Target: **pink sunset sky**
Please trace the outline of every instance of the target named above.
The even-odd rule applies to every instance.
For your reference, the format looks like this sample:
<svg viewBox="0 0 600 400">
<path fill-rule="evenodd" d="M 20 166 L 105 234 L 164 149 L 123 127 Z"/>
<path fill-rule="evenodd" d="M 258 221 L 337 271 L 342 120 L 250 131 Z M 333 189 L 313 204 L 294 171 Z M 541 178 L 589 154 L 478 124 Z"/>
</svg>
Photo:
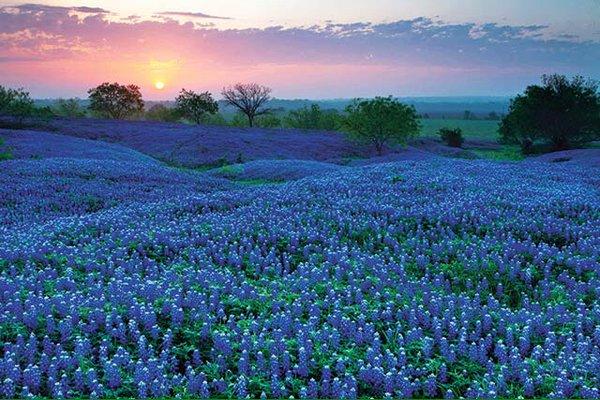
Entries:
<svg viewBox="0 0 600 400">
<path fill-rule="evenodd" d="M 368 0 L 351 2 L 328 0 L 283 1 L 279 0 L 217 1 L 48 1 L 41 4 L 24 4 L 0 0 L 0 85 L 24 87 L 35 97 L 85 97 L 87 89 L 104 81 L 139 84 L 147 99 L 170 99 L 182 88 L 218 92 L 225 85 L 241 81 L 254 81 L 273 87 L 275 96 L 282 98 L 334 98 L 391 94 L 401 96 L 472 95 L 512 95 L 545 73 L 579 74 L 594 78 L 600 78 L 600 4 L 596 1 L 520 1 L 512 0 L 448 1 Z M 161 90 L 155 88 L 158 81 L 165 85 Z"/>
</svg>

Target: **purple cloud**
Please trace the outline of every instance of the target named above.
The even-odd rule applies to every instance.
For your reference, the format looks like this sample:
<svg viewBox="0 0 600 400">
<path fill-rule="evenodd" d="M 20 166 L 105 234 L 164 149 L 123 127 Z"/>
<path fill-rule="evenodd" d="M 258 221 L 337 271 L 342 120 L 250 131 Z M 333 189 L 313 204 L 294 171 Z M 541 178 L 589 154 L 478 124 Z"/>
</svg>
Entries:
<svg viewBox="0 0 600 400">
<path fill-rule="evenodd" d="M 199 12 L 187 12 L 169 11 L 161 12 L 157 14 L 162 16 L 183 17 L 197 18 L 204 19 L 217 19 L 228 20 L 233 19 L 229 17 L 215 16 Z"/>
</svg>

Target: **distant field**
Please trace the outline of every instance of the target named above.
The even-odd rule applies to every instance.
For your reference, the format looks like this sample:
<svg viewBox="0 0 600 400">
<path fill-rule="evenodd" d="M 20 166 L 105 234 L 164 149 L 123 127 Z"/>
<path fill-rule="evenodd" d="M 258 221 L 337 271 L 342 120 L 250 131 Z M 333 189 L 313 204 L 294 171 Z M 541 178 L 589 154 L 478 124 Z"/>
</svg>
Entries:
<svg viewBox="0 0 600 400">
<path fill-rule="evenodd" d="M 437 136 L 437 132 L 441 127 L 455 128 L 457 127 L 462 129 L 464 136 L 468 139 L 497 141 L 498 136 L 497 132 L 499 121 L 481 120 L 440 119 L 422 119 L 422 135 L 428 137 Z"/>
</svg>

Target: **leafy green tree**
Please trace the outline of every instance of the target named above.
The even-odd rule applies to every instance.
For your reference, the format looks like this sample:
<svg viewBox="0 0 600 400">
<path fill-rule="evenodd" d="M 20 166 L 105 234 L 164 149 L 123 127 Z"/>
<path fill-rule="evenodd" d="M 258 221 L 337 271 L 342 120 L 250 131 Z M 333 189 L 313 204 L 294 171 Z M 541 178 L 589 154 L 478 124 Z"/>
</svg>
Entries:
<svg viewBox="0 0 600 400">
<path fill-rule="evenodd" d="M 550 144 L 554 150 L 568 149 L 573 146 L 600 139 L 600 96 L 598 90 L 598 82 L 577 76 L 569 80 L 565 75 L 542 75 L 542 85 L 531 85 L 527 87 L 524 93 L 512 99 L 509 108 L 508 114 L 502 119 L 499 130 L 502 141 L 506 143 L 520 144 L 524 152 L 529 152 L 535 141 Z"/>
<path fill-rule="evenodd" d="M 180 119 L 181 115 L 177 109 L 168 107 L 163 104 L 154 104 L 145 114 L 145 118 L 152 121 L 171 122 L 176 122 Z"/>
<path fill-rule="evenodd" d="M 197 124 L 202 123 L 207 113 L 208 114 L 213 114 L 217 113 L 219 108 L 217 103 L 209 92 L 205 92 L 198 94 L 190 90 L 182 89 L 176 100 L 176 109 L 183 117 Z"/>
<path fill-rule="evenodd" d="M 271 111 L 263 106 L 271 99 L 270 95 L 272 90 L 270 88 L 254 83 L 244 84 L 238 83 L 222 90 L 222 95 L 227 104 L 234 106 L 241 112 L 246 115 L 250 127 L 254 126 L 254 119 L 258 116 L 266 114 Z"/>
<path fill-rule="evenodd" d="M 56 101 L 53 107 L 55 113 L 60 116 L 70 118 L 79 118 L 84 117 L 86 114 L 85 108 L 81 107 L 81 100 L 77 98 L 62 99 L 62 98 Z"/>
<path fill-rule="evenodd" d="M 382 154 L 384 146 L 391 144 L 406 144 L 409 139 L 418 135 L 420 131 L 419 117 L 414 107 L 402 103 L 390 96 L 388 97 L 378 97 L 367 100 L 355 99 L 346 109 L 347 115 L 343 122 L 344 127 L 352 137 L 360 141 L 368 142 L 374 145 L 378 153 Z"/>
<path fill-rule="evenodd" d="M 455 147 L 461 147 L 464 141 L 463 135 L 462 134 L 462 130 L 459 128 L 450 128 L 444 127 L 438 130 L 438 134 L 441 138 L 448 146 Z"/>
<path fill-rule="evenodd" d="M 123 119 L 142 112 L 144 108 L 144 103 L 139 87 L 135 85 L 121 85 L 117 83 L 109 83 L 105 82 L 97 87 L 93 88 L 88 91 L 90 103 L 89 109 L 102 116 L 114 119 Z"/>
<path fill-rule="evenodd" d="M 16 89 L 6 88 L 0 85 L 0 116 L 4 115 L 14 117 L 20 125 L 25 118 L 32 116 L 34 109 L 34 103 L 30 96 L 30 94 L 21 88 Z"/>
</svg>

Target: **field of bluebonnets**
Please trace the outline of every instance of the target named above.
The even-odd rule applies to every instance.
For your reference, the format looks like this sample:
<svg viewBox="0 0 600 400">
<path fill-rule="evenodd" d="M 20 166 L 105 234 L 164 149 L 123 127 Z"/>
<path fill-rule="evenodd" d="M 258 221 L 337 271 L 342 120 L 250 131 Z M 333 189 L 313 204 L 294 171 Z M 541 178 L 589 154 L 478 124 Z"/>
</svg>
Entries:
<svg viewBox="0 0 600 400">
<path fill-rule="evenodd" d="M 320 398 L 398 397 L 453 398 L 518 397 L 599 398 L 600 381 L 600 168 L 597 151 L 566 154 L 558 158 L 511 162 L 455 159 L 415 152 L 400 161 L 353 167 L 330 164 L 315 156 L 306 161 L 266 160 L 223 167 L 206 172 L 171 167 L 121 145 L 38 132 L 0 131 L 15 159 L 0 162 L 0 397 L 69 397 Z"/>
</svg>

